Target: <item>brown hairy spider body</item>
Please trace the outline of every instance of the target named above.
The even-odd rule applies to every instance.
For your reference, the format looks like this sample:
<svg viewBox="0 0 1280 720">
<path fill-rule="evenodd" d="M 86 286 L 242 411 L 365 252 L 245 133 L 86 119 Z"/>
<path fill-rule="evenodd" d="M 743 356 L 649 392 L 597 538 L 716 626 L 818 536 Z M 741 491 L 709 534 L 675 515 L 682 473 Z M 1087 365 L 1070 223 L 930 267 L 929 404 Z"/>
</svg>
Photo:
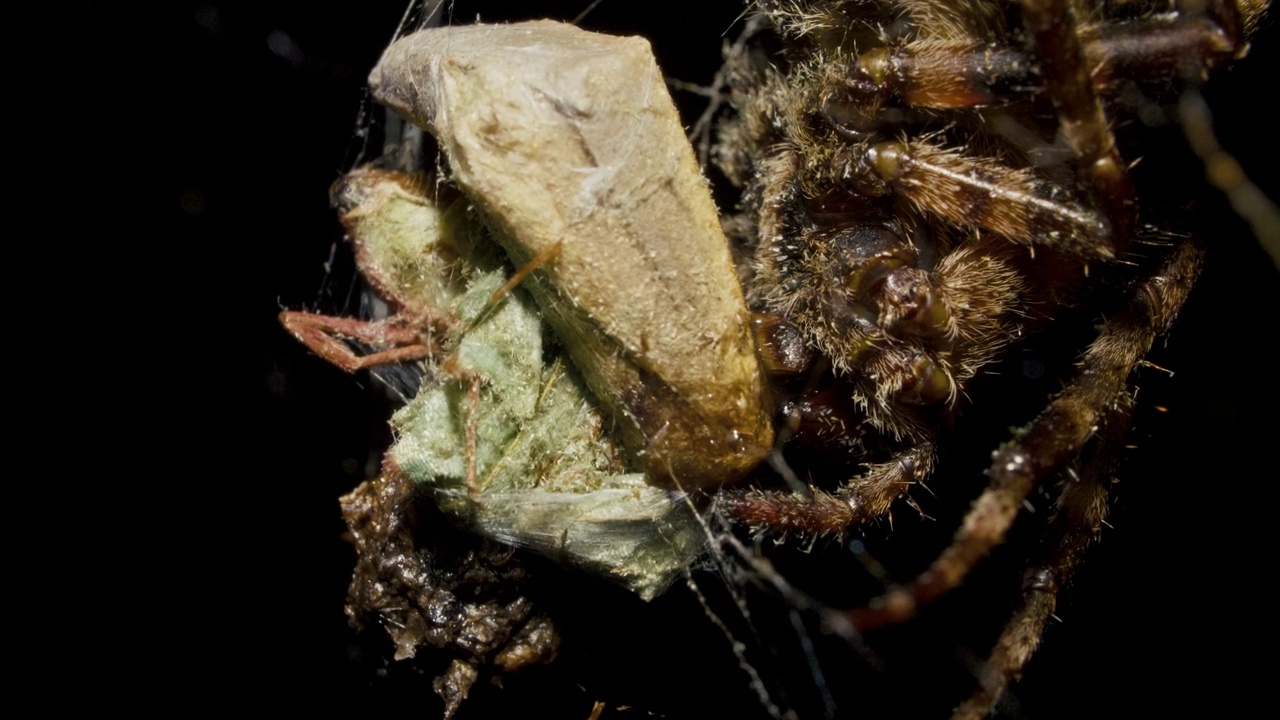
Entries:
<svg viewBox="0 0 1280 720">
<path fill-rule="evenodd" d="M 722 503 L 729 517 L 769 534 L 838 535 L 881 516 L 934 471 L 938 448 L 963 412 L 971 383 L 1011 345 L 1042 328 L 1063 309 L 1098 300 L 1101 287 L 1122 288 L 1068 383 L 1042 412 L 993 453 L 988 487 L 973 504 L 950 546 L 918 577 L 842 617 L 856 633 L 912 618 L 920 606 L 954 588 L 1006 534 L 1032 488 L 1066 476 L 1049 528 L 1048 550 L 1028 569 L 1023 606 L 1009 622 L 981 676 L 981 688 L 958 716 L 985 715 L 1034 650 L 1062 586 L 1105 519 L 1109 484 L 1132 414 L 1131 372 L 1176 316 L 1199 272 L 1201 253 L 1190 240 L 1166 241 L 1145 220 L 1114 125 L 1137 113 L 1149 112 L 1243 55 L 1266 2 L 1212 2 L 1191 10 L 1174 3 L 1116 3 L 1027 0 L 1017 4 L 887 0 L 880 2 L 763 2 L 759 8 L 778 52 L 740 52 L 729 61 L 738 116 L 723 127 L 720 164 L 746 191 L 739 238 L 751 258 L 747 298 L 771 319 L 762 325 L 766 362 L 782 383 L 792 462 L 817 477 L 830 456 L 853 458 L 860 467 L 842 485 L 732 494 Z"/>
</svg>

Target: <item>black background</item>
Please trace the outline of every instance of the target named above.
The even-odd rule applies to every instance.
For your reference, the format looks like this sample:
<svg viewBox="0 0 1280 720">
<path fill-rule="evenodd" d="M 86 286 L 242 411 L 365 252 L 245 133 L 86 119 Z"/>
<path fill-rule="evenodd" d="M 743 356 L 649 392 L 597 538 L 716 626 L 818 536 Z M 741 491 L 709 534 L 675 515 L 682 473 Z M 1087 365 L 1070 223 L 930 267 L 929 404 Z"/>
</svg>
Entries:
<svg viewBox="0 0 1280 720">
<path fill-rule="evenodd" d="M 378 658 L 347 629 L 342 607 L 351 563 L 335 498 L 362 479 L 386 417 L 376 392 L 310 356 L 276 325 L 281 307 L 344 308 L 351 277 L 324 271 L 330 247 L 342 238 L 327 201 L 327 188 L 352 162 L 363 81 L 404 10 L 394 2 L 273 2 L 6 4 L 9 149 L 14 162 L 8 235 L 14 256 L 15 396 L 38 400 L 18 417 L 12 593 L 22 602 L 9 633 L 24 649 L 18 701 L 45 706 L 85 701 L 138 707 L 275 706 L 289 709 L 400 707 L 433 717 L 439 710 L 427 678 L 377 677 Z M 1110 528 L 1058 610 L 1061 617 L 1015 692 L 1026 717 L 1122 716 L 1137 712 L 1237 714 L 1264 696 L 1277 631 L 1272 596 L 1278 384 L 1267 345 L 1280 329 L 1277 272 L 1225 204 L 1202 184 L 1195 160 L 1175 154 L 1138 169 L 1197 201 L 1185 211 L 1209 250 L 1205 276 L 1155 362 L 1177 373 L 1141 372 L 1141 412 Z M 593 700 L 672 717 L 756 707 L 730 652 L 682 589 L 648 610 L 586 580 L 570 578 L 568 588 L 604 598 L 583 619 L 598 635 L 590 658 L 566 649 L 566 670 L 483 692 L 471 713 L 550 710 L 553 717 L 585 717 Z M 581 24 L 591 29 L 645 34 L 669 76 L 705 83 L 719 62 L 717 37 L 735 21 L 737 2 L 699 3 L 701 19 L 686 17 L 681 6 L 607 0 Z M 1264 103 L 1272 99 L 1280 38 L 1269 22 L 1250 57 L 1209 89 L 1219 135 L 1258 182 L 1277 196 L 1277 144 Z M 485 3 L 457 1 L 457 21 L 575 16 L 587 2 Z M 968 691 L 906 668 L 918 695 L 902 707 L 942 709 Z M 826 669 L 845 710 L 855 710 L 864 671 L 849 652 Z M 698 692 L 697 700 L 676 701 L 682 688 Z M 38 679 L 64 690 L 36 692 Z"/>
</svg>

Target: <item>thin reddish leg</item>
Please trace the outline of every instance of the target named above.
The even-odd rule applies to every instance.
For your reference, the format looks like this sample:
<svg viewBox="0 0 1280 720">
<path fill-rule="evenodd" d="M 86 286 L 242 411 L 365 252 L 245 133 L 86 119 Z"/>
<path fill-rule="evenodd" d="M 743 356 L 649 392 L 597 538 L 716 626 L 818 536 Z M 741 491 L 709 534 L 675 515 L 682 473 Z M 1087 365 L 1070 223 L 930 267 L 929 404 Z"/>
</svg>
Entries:
<svg viewBox="0 0 1280 720">
<path fill-rule="evenodd" d="M 280 322 L 293 336 L 322 358 L 349 373 L 374 366 L 419 360 L 438 354 L 440 350 L 436 345 L 423 343 L 421 334 L 414 324 L 399 318 L 380 321 L 366 321 L 302 312 L 286 311 L 279 316 Z M 358 355 L 340 338 L 348 338 L 368 345 L 391 348 L 365 355 Z"/>
</svg>

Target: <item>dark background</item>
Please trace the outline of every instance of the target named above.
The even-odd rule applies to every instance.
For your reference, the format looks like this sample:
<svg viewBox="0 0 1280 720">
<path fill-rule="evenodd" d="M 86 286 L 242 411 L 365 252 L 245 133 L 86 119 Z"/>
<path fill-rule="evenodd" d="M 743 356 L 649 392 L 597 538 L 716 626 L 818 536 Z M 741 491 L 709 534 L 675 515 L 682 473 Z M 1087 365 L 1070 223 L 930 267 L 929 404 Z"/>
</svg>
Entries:
<svg viewBox="0 0 1280 720">
<path fill-rule="evenodd" d="M 26 652 L 17 687 L 52 678 L 66 692 L 18 694 L 33 706 L 81 702 L 134 706 L 406 707 L 432 718 L 439 710 L 427 678 L 379 675 L 380 657 L 348 630 L 342 608 L 351 563 L 335 498 L 363 479 L 387 412 L 366 378 L 350 378 L 310 356 L 275 324 L 280 308 L 348 309 L 351 263 L 340 256 L 332 276 L 323 267 L 342 232 L 328 207 L 327 187 L 353 163 L 363 81 L 404 10 L 394 2 L 20 3 L 3 7 L 11 94 L 8 141 L 17 193 L 9 196 L 17 336 L 9 345 L 27 364 L 12 393 L 37 399 L 18 432 L 12 590 L 23 606 L 8 633 Z M 1083 569 L 1016 694 L 1025 717 L 1122 716 L 1138 711 L 1232 715 L 1264 697 L 1277 630 L 1272 597 L 1278 384 L 1266 345 L 1280 328 L 1277 273 L 1229 208 L 1202 184 L 1195 159 L 1170 149 L 1168 157 L 1144 160 L 1147 187 L 1197 199 L 1178 220 L 1201 234 L 1209 255 L 1203 280 L 1155 361 L 1176 375 L 1143 370 L 1134 451 L 1122 469 L 1112 523 Z M 672 717 L 757 708 L 729 650 L 682 588 L 650 609 L 584 579 L 569 577 L 566 588 L 602 598 L 577 621 L 595 629 L 589 653 L 567 646 L 563 669 L 478 692 L 473 714 L 551 707 L 553 716 L 585 717 L 593 700 Z M 1250 57 L 1209 89 L 1220 138 L 1272 197 L 1277 197 L 1277 142 L 1263 104 L 1273 93 L 1280 39 L 1269 22 Z M 719 63 L 718 38 L 739 13 L 736 2 L 703 3 L 706 22 L 680 14 L 680 6 L 607 0 L 582 23 L 586 28 L 647 35 L 669 76 L 705 83 Z M 966 679 L 936 680 L 882 644 L 896 664 L 883 685 L 903 690 L 903 711 L 941 713 L 967 692 Z M 863 682 L 882 710 L 889 694 L 855 653 L 835 650 L 826 671 L 844 709 L 856 709 Z M 459 3 L 457 21 L 575 16 L 587 2 Z M 943 625 L 967 624 L 966 602 L 1001 609 L 1017 583 L 957 603 L 922 631 L 952 644 Z M 990 632 L 970 648 L 953 648 L 953 658 L 985 654 Z M 802 708 L 812 693 L 785 679 Z M 675 694 L 692 686 L 700 699 L 681 704 Z"/>
</svg>

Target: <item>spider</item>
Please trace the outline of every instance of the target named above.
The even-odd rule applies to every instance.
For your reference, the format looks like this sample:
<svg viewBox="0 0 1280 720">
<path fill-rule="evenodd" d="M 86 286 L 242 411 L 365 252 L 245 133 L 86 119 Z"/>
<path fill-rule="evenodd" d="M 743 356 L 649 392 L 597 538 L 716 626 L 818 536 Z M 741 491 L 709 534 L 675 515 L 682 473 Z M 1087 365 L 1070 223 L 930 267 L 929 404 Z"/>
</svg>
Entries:
<svg viewBox="0 0 1280 720">
<path fill-rule="evenodd" d="M 992 454 L 988 488 L 975 501 L 952 542 L 923 573 L 842 618 L 858 633 L 906 621 L 925 604 L 956 587 L 1006 534 L 1032 488 L 1063 475 L 1045 552 L 1027 568 L 1022 606 L 1008 622 L 980 676 L 980 687 L 956 717 L 985 716 L 1035 649 L 1062 587 L 1106 517 L 1109 481 L 1129 426 L 1133 400 L 1127 378 L 1178 313 L 1200 270 L 1201 254 L 1192 241 L 1154 242 L 1152 229 L 1139 224 L 1138 200 L 1112 124 L 1242 56 L 1267 3 L 1106 3 L 1030 0 L 1013 5 L 925 0 L 865 2 L 761 2 L 758 9 L 782 48 L 770 56 L 741 52 L 729 64 L 738 115 L 723 125 L 719 164 L 747 191 L 738 238 L 749 258 L 748 298 L 770 318 L 762 325 L 767 365 L 793 389 L 785 409 L 787 433 L 802 464 L 824 454 L 854 456 L 863 469 L 834 490 L 732 492 L 720 500 L 727 515 L 764 533 L 837 535 L 889 513 L 891 505 L 933 474 L 939 444 L 963 412 L 974 379 L 1015 343 L 1085 297 L 1097 297 L 1100 281 L 1122 289 L 1068 383 L 1035 418 Z"/>
<path fill-rule="evenodd" d="M 923 605 L 958 585 L 988 550 L 1002 541 L 1022 501 L 1034 487 L 1068 475 L 1047 531 L 1049 550 L 1028 569 L 1024 605 L 1006 627 L 962 716 L 985 715 L 1036 646 L 1057 597 L 1107 513 L 1107 483 L 1124 440 L 1133 403 L 1127 377 L 1174 318 L 1199 269 L 1199 251 L 1189 242 L 1162 243 L 1138 221 L 1136 194 L 1104 108 L 1117 118 L 1239 56 L 1264 3 L 1216 3 L 1200 11 L 1180 11 L 1152 3 L 1115 8 L 1057 2 L 1004 6 L 903 0 L 898 2 L 761 3 L 763 30 L 726 66 L 737 114 L 720 124 L 719 164 L 747 193 L 742 213 L 732 220 L 767 368 L 781 403 L 781 447 L 795 469 L 808 471 L 813 487 L 723 491 L 714 500 L 729 518 L 771 535 L 844 535 L 888 514 L 893 503 L 930 478 L 940 450 L 962 419 L 972 388 L 1011 346 L 1077 305 L 1108 307 L 1107 318 L 1066 389 L 994 455 L 989 483 L 951 545 L 920 578 L 833 620 L 859 632 L 906 621 Z M 394 347 L 377 362 L 429 355 L 418 334 L 370 334 L 366 326 L 332 326 L 322 336 L 349 334 L 373 345 Z M 827 481 L 844 466 L 864 467 L 837 489 Z M 782 49 L 761 63 L 769 44 Z"/>
</svg>

